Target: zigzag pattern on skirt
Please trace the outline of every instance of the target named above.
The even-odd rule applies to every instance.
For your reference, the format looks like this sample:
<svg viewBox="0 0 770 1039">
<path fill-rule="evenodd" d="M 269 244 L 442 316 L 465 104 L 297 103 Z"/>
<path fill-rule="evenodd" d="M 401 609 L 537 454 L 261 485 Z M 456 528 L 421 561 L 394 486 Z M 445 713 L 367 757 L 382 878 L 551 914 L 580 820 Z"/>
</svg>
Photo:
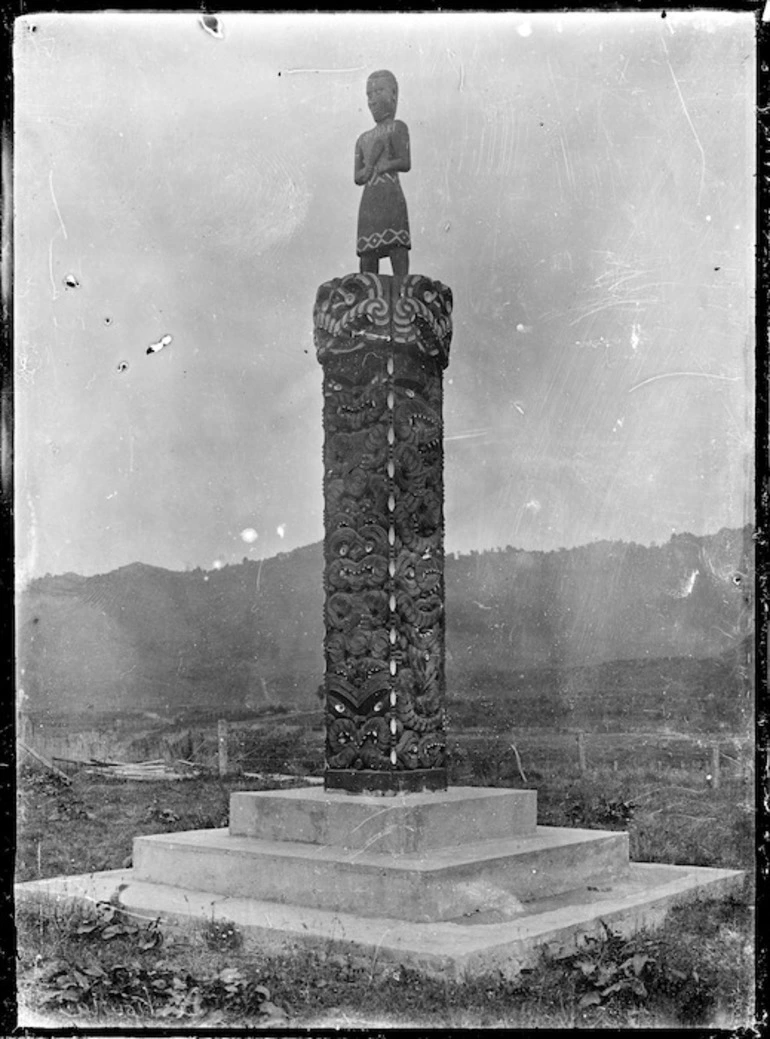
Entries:
<svg viewBox="0 0 770 1039">
<path fill-rule="evenodd" d="M 357 252 L 360 254 L 364 252 L 369 252 L 380 248 L 384 245 L 390 246 L 395 244 L 410 248 L 410 235 L 408 231 L 402 230 L 387 229 L 383 232 L 377 232 L 368 236 L 358 238 L 357 245 Z"/>
</svg>

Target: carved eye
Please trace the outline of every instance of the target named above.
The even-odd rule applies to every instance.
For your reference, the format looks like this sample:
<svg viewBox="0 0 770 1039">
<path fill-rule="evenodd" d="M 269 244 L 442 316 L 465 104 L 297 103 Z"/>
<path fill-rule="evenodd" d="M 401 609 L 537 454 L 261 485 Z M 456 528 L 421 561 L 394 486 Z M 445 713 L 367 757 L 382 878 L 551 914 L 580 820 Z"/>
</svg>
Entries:
<svg viewBox="0 0 770 1039">
<path fill-rule="evenodd" d="M 335 391 L 341 391 L 343 387 L 342 386 L 341 384 L 335 382 L 331 385 L 331 389 Z"/>
<path fill-rule="evenodd" d="M 383 706 L 382 703 L 377 703 L 374 707 L 374 711 L 377 712 L 381 711 Z"/>
<path fill-rule="evenodd" d="M 411 398 L 415 398 L 415 394 L 414 390 L 410 389 L 406 389 L 406 393 L 407 397 Z"/>
<path fill-rule="evenodd" d="M 344 712 L 344 708 L 341 704 L 336 704 L 335 703 L 334 708 L 338 713 L 342 713 Z"/>
<path fill-rule="evenodd" d="M 348 551 L 348 546 L 346 545 L 342 545 L 339 550 L 339 555 L 343 557 L 347 555 Z"/>
<path fill-rule="evenodd" d="M 372 552 L 373 550 L 373 546 L 371 543 L 367 543 L 365 547 L 365 552 L 368 554 Z"/>
</svg>

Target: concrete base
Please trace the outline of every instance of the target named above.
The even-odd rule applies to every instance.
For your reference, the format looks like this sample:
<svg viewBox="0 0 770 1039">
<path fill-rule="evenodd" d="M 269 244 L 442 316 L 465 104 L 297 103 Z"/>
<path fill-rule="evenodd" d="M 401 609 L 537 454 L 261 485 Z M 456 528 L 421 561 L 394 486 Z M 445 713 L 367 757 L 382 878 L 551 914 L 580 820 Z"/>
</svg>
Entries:
<svg viewBox="0 0 770 1039">
<path fill-rule="evenodd" d="M 530 835 L 536 831 L 537 792 L 494 788 L 456 787 L 441 792 L 401 794 L 388 797 L 300 788 L 288 790 L 232 793 L 230 801 L 229 832 L 234 836 L 335 846 L 379 853 L 407 854 L 488 840 Z"/>
<path fill-rule="evenodd" d="M 541 947 L 569 948 L 604 922 L 623 932 L 660 922 L 672 903 L 704 893 L 721 894 L 740 885 L 743 874 L 737 871 L 629 863 L 626 833 L 535 826 L 536 794 L 532 791 L 462 788 L 384 798 L 311 788 L 232 795 L 230 829 L 139 836 L 134 843 L 134 869 L 20 884 L 17 893 L 46 893 L 57 898 L 99 900 L 115 897 L 130 912 L 157 917 L 174 926 L 219 919 L 234 922 L 247 936 L 276 949 L 302 943 L 404 962 L 449 976 L 499 971 L 511 977 L 536 958 Z"/>
<path fill-rule="evenodd" d="M 19 884 L 16 897 L 44 896 L 60 900 L 97 901 L 115 899 L 128 911 L 150 919 L 160 918 L 165 927 L 189 933 L 212 921 L 234 922 L 246 941 L 275 952 L 290 951 L 300 946 L 364 957 L 372 964 L 376 962 L 402 963 L 431 974 L 458 979 L 498 971 L 510 979 L 535 962 L 543 948 L 555 954 L 575 949 L 586 936 L 602 932 L 602 921 L 620 934 L 631 934 L 641 928 L 659 926 L 671 905 L 703 897 L 718 897 L 739 889 L 743 876 L 741 872 L 698 867 L 633 864 L 624 880 L 601 892 L 594 887 L 530 903 L 516 919 L 504 919 L 493 911 L 469 915 L 458 920 L 423 923 L 369 917 L 251 899 L 213 895 L 209 892 L 136 880 L 131 870 L 109 871 Z"/>
<path fill-rule="evenodd" d="M 134 843 L 134 877 L 152 883 L 182 882 L 185 886 L 215 894 L 287 903 L 360 915 L 419 921 L 446 920 L 489 909 L 504 909 L 507 915 L 520 914 L 523 903 L 622 876 L 628 867 L 628 841 L 626 833 L 539 827 L 536 835 L 398 856 L 305 844 L 232 837 L 225 829 L 140 837 Z"/>
</svg>

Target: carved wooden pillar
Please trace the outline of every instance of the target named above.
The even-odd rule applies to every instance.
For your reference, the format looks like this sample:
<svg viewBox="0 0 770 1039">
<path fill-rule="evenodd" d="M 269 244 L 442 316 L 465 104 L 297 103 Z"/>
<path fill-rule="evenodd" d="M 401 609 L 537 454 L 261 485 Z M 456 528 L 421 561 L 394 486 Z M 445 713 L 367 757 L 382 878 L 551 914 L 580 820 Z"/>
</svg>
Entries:
<svg viewBox="0 0 770 1039">
<path fill-rule="evenodd" d="M 448 362 L 451 333 L 452 292 L 446 286 L 415 274 L 404 278 L 358 273 L 325 283 L 318 290 L 314 312 L 316 352 L 323 369 L 324 410 L 325 596 L 326 789 L 387 793 L 445 789 L 445 651 L 443 511 L 442 373 Z"/>
</svg>

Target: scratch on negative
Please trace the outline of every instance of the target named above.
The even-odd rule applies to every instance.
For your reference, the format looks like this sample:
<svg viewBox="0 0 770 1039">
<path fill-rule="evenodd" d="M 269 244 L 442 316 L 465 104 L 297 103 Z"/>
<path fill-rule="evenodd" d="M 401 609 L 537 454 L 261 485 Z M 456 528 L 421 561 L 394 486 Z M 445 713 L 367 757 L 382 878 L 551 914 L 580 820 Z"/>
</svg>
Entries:
<svg viewBox="0 0 770 1039">
<path fill-rule="evenodd" d="M 378 843 L 382 837 L 396 831 L 397 826 L 387 826 L 380 832 L 373 835 L 366 841 L 362 847 L 358 849 L 349 857 L 348 861 L 352 863 L 356 861 L 361 856 L 367 853 L 370 848 Z"/>
<path fill-rule="evenodd" d="M 680 101 L 683 111 L 691 130 L 701 155 L 701 172 L 697 203 L 698 207 L 700 204 L 702 191 L 704 182 L 706 161 L 705 152 L 689 113 L 677 79 L 669 59 L 667 48 L 663 39 L 661 40 L 666 57 L 666 61 Z"/>
<path fill-rule="evenodd" d="M 56 213 L 59 220 L 63 236 L 66 240 L 68 237 L 66 230 L 56 199 L 53 186 L 53 171 L 52 168 L 49 172 L 49 187 L 51 196 Z"/>
<path fill-rule="evenodd" d="M 670 377 L 687 376 L 700 377 L 726 381 L 739 381 L 740 376 L 731 377 L 713 373 L 693 371 L 676 371 L 659 374 L 650 377 L 634 385 L 626 392 L 631 393 L 640 388 L 653 382 Z"/>
<path fill-rule="evenodd" d="M 487 427 L 488 428 L 478 430 L 445 435 L 444 442 L 461 440 L 483 436 L 490 432 L 494 427 Z"/>
<path fill-rule="evenodd" d="M 643 299 L 627 298 L 618 299 L 608 301 L 590 309 L 579 316 L 569 323 L 571 328 L 584 319 L 609 308 L 616 306 L 631 306 L 636 307 L 644 305 L 654 305 L 661 301 L 657 298 L 652 297 Z"/>
<path fill-rule="evenodd" d="M 287 69 L 282 73 L 286 75 L 295 74 L 311 73 L 334 74 L 343 74 L 357 72 L 365 70 L 366 66 L 360 66 L 349 68 L 303 68 Z"/>
<path fill-rule="evenodd" d="M 392 811 L 396 807 L 402 807 L 399 805 L 392 805 L 378 811 L 372 815 L 367 817 L 354 827 L 351 833 L 354 833 L 372 820 L 377 818 L 382 815 Z"/>
<path fill-rule="evenodd" d="M 55 282 L 53 272 L 53 238 L 49 242 L 48 258 L 49 262 L 49 274 L 52 290 L 52 299 L 55 301 L 58 297 L 58 293 Z"/>
</svg>

